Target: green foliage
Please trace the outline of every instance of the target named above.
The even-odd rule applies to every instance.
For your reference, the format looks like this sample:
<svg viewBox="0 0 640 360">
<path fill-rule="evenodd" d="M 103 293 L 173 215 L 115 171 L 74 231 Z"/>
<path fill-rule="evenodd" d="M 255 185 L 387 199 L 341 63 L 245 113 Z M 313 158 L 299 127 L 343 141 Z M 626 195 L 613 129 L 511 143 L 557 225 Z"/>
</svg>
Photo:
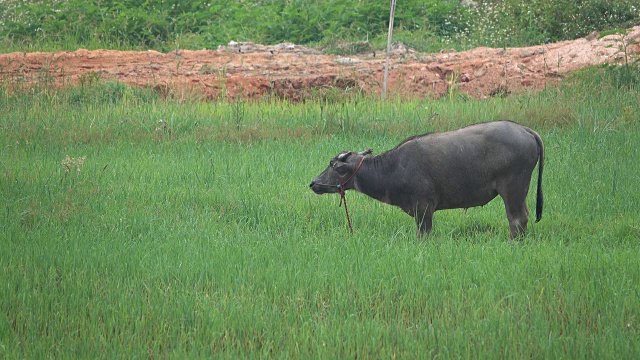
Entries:
<svg viewBox="0 0 640 360">
<path fill-rule="evenodd" d="M 628 66 L 622 65 L 603 65 L 607 70 L 606 74 L 611 78 L 610 82 L 616 83 L 616 87 L 637 88 L 640 84 L 640 71 L 637 60 L 634 64 Z"/>
<path fill-rule="evenodd" d="M 389 1 L 315 0 L 180 1 L 172 0 L 102 0 L 98 1 L 66 0 L 49 1 L 37 0 L 6 0 L 0 8 L 0 44 L 4 49 L 35 50 L 90 48 L 144 49 L 149 48 L 165 51 L 177 48 L 215 48 L 230 41 L 251 41 L 269 44 L 292 42 L 300 44 L 315 44 L 330 48 L 341 42 L 372 41 L 376 47 L 384 47 L 388 27 Z M 639 24 L 640 13 L 636 0 L 537 0 L 530 2 L 515 0 L 500 1 L 494 0 L 480 2 L 467 0 L 424 1 L 409 0 L 398 3 L 394 23 L 401 41 L 406 41 L 418 49 L 435 51 L 444 47 L 464 47 L 481 45 L 502 46 L 527 45 L 573 38 L 585 35 L 592 31 Z"/>
<path fill-rule="evenodd" d="M 82 107 L 86 104 L 91 104 L 95 106 L 106 106 L 116 104 L 130 104 L 149 103 L 159 100 L 159 94 L 152 90 L 143 88 L 133 87 L 117 82 L 102 81 L 97 73 L 87 73 L 80 78 L 80 85 L 61 90 L 57 89 L 53 84 L 46 83 L 33 87 L 20 87 L 9 82 L 0 82 L 0 106 L 11 108 L 30 107 L 39 102 L 49 103 L 54 107 L 78 106 Z"/>
<path fill-rule="evenodd" d="M 626 37 L 625 31 L 621 33 L 622 38 L 617 54 L 618 62 L 613 64 L 609 63 L 604 65 L 606 79 L 603 81 L 606 83 L 613 83 L 617 89 L 621 88 L 636 89 L 640 86 L 640 58 L 637 53 L 630 53 L 630 47 L 639 43 L 637 40 L 629 41 Z"/>
<path fill-rule="evenodd" d="M 467 6 L 466 18 L 461 20 L 465 27 L 454 33 L 454 42 L 469 42 L 470 46 L 486 45 L 502 47 L 507 46 L 521 46 L 558 41 L 586 36 L 593 31 L 598 31 L 618 27 L 626 28 L 638 24 L 640 20 L 640 7 L 635 0 L 583 0 L 577 1 L 547 0 L 522 1 L 518 0 L 491 0 L 487 1 L 463 1 Z"/>
</svg>

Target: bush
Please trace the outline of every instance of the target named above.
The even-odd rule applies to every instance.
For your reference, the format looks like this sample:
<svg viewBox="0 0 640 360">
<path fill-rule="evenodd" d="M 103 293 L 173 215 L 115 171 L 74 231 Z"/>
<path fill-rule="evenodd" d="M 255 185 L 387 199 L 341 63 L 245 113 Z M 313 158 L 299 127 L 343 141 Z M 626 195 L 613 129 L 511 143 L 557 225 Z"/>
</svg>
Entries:
<svg viewBox="0 0 640 360">
<path fill-rule="evenodd" d="M 389 0 L 362 1 L 344 0 L 247 0 L 243 1 L 209 0 L 180 1 L 176 0 L 106 0 L 94 1 L 72 0 L 4 0 L 0 12 L 0 46 L 6 50 L 74 50 L 79 47 L 93 48 L 143 49 L 172 50 L 178 46 L 215 48 L 230 41 L 252 41 L 267 44 L 286 42 L 311 45 L 329 45 L 347 41 L 367 41 L 371 39 L 380 46 L 384 46 L 388 26 Z M 519 0 L 403 0 L 397 6 L 394 24 L 403 40 L 418 49 L 435 51 L 438 47 L 503 46 L 516 46 L 562 40 L 586 35 L 592 31 L 628 26 L 640 23 L 640 10 L 636 0 L 534 0 L 526 2 Z"/>
<path fill-rule="evenodd" d="M 482 45 L 497 46 L 521 46 L 545 43 L 577 38 L 585 36 L 594 31 L 601 31 L 607 29 L 621 27 L 625 28 L 640 23 L 640 8 L 636 0 L 535 0 L 524 2 L 520 0 L 488 0 L 478 4 L 473 1 L 463 1 L 466 5 L 466 20 L 460 19 L 466 26 L 454 34 L 455 41 L 468 43 L 472 46 Z"/>
</svg>

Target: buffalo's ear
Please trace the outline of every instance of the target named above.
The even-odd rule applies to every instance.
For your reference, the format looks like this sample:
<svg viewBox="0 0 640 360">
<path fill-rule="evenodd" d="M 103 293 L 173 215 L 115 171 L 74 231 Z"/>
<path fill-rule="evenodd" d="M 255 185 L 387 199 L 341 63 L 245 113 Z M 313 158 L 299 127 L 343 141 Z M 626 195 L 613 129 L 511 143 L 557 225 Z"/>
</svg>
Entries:
<svg viewBox="0 0 640 360">
<path fill-rule="evenodd" d="M 351 152 L 346 151 L 341 153 L 335 158 L 339 161 L 344 162 L 345 162 L 347 158 L 351 155 Z"/>
<path fill-rule="evenodd" d="M 367 149 L 367 150 L 360 152 L 357 154 L 364 156 L 371 154 L 372 154 L 373 150 L 374 149 Z"/>
</svg>

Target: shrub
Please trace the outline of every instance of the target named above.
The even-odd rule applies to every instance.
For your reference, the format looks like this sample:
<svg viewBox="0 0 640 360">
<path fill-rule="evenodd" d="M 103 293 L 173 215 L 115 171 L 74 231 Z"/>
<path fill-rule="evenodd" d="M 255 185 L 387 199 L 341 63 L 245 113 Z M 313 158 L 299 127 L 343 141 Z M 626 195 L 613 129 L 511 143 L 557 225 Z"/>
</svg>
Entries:
<svg viewBox="0 0 640 360">
<path fill-rule="evenodd" d="M 230 41 L 250 41 L 271 44 L 289 41 L 300 44 L 330 44 L 370 40 L 382 47 L 388 28 L 389 4 L 387 0 L 365 1 L 339 0 L 249 0 L 242 1 L 210 0 L 179 1 L 175 0 L 107 0 L 94 1 L 72 0 L 3 0 L 0 10 L 0 45 L 6 51 L 14 49 L 23 50 L 73 50 L 78 47 L 94 48 L 145 49 L 151 48 L 163 51 L 173 50 L 177 46 L 214 48 Z M 402 0 L 397 6 L 394 23 L 404 41 L 419 49 L 436 51 L 438 47 L 503 46 L 515 46 L 549 42 L 584 36 L 593 31 L 620 27 L 624 28 L 640 23 L 640 10 L 636 0 L 484 0 Z"/>
</svg>

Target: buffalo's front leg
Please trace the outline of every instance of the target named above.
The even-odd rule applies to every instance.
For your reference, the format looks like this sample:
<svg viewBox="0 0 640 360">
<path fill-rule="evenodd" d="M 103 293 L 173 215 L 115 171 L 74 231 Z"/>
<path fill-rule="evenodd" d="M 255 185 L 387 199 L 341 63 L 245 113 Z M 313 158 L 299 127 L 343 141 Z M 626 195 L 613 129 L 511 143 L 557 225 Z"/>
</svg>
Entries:
<svg viewBox="0 0 640 360">
<path fill-rule="evenodd" d="M 414 207 L 411 211 L 406 211 L 409 215 L 414 217 L 417 227 L 417 235 L 419 239 L 426 235 L 428 236 L 431 231 L 432 227 L 432 221 L 434 212 L 432 209 L 436 207 L 428 205 L 423 207 L 418 206 Z"/>
</svg>

